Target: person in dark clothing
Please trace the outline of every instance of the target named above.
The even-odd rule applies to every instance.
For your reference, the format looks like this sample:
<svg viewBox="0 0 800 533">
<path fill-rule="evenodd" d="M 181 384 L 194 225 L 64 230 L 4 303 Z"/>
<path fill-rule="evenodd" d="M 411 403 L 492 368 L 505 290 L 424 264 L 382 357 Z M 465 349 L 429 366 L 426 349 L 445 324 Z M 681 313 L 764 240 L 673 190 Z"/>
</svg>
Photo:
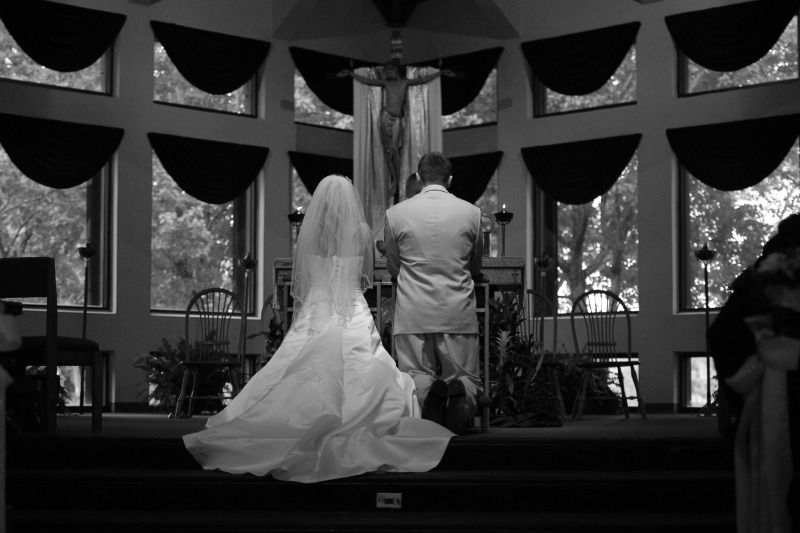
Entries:
<svg viewBox="0 0 800 533">
<path fill-rule="evenodd" d="M 800 474 L 800 376 L 797 365 L 800 352 L 800 302 L 786 306 L 775 302 L 765 281 L 765 270 L 769 270 L 778 257 L 800 257 L 800 213 L 791 215 L 780 222 L 776 233 L 764 246 L 761 254 L 751 267 L 744 270 L 731 285 L 731 293 L 708 330 L 710 352 L 714 360 L 721 393 L 728 402 L 733 423 L 725 436 L 735 440 L 735 456 L 737 471 L 737 520 L 739 533 L 759 530 L 800 531 Z M 765 408 L 774 412 L 785 409 L 789 433 L 760 418 Z M 760 447 L 766 442 L 775 442 L 775 433 L 782 433 L 778 440 L 785 443 L 789 450 L 779 450 L 781 456 L 793 465 L 776 464 L 774 449 L 768 454 Z M 800 277 L 785 280 L 776 290 L 798 294 Z M 768 500 L 777 495 L 778 501 L 786 499 L 783 518 L 772 513 Z M 775 476 L 791 480 L 787 491 L 774 492 Z M 760 317 L 766 317 L 767 328 L 760 330 L 752 325 Z M 753 487 L 752 479 L 766 479 L 763 486 Z"/>
</svg>

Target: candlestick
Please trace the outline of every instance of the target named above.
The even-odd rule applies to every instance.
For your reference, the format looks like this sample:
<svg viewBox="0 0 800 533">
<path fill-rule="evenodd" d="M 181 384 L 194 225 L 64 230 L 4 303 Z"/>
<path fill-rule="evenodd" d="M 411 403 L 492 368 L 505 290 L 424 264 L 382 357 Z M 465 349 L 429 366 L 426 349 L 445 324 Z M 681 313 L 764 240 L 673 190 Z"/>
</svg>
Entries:
<svg viewBox="0 0 800 533">
<path fill-rule="evenodd" d="M 493 214 L 494 221 L 501 226 L 501 256 L 505 257 L 505 234 L 506 226 L 510 223 L 513 218 L 513 213 L 507 210 L 505 204 L 503 204 L 501 210 Z"/>
<path fill-rule="evenodd" d="M 705 317 L 705 348 L 706 370 L 706 396 L 707 402 L 700 414 L 712 414 L 711 387 L 710 362 L 710 352 L 708 332 L 710 324 L 709 309 L 709 293 L 708 264 L 716 257 L 717 253 L 715 250 L 709 249 L 707 242 L 703 247 L 695 251 L 695 257 L 703 263 L 704 273 Z"/>
<path fill-rule="evenodd" d="M 302 211 L 302 207 L 298 207 L 293 212 L 288 214 L 287 216 L 290 223 L 295 229 L 296 233 L 295 238 L 296 238 L 303 221 L 305 215 Z"/>
</svg>

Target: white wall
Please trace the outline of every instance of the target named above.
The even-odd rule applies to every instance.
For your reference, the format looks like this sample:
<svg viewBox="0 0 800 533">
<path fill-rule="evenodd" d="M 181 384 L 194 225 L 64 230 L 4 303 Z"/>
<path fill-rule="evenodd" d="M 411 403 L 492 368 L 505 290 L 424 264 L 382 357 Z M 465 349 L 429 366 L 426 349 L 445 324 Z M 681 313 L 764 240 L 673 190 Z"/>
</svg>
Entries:
<svg viewBox="0 0 800 533">
<path fill-rule="evenodd" d="M 115 350 L 116 400 L 123 403 L 143 401 L 143 374 L 132 367 L 133 358 L 156 347 L 163 336 L 175 340 L 183 328 L 180 316 L 150 314 L 149 303 L 151 150 L 146 135 L 150 131 L 267 146 L 270 152 L 260 186 L 262 245 L 258 270 L 262 295 L 270 294 L 271 266 L 275 258 L 289 256 L 290 165 L 287 152 L 294 150 L 351 158 L 351 134 L 294 124 L 291 107 L 293 66 L 287 47 L 296 46 L 381 62 L 388 57 L 388 30 L 309 41 L 287 42 L 272 38 L 289 0 L 237 0 L 231 3 L 212 0 L 164 0 L 148 7 L 126 0 L 61 0 L 66 3 L 127 14 L 115 51 L 115 95 L 106 97 L 0 81 L 0 112 L 120 127 L 126 131 L 116 158 L 115 306 L 110 312 L 91 313 L 88 333 L 104 347 Z M 454 156 L 498 150 L 505 152 L 499 170 L 499 199 L 518 215 L 507 230 L 508 254 L 531 258 L 529 231 L 524 215 L 529 212 L 530 178 L 519 153 L 522 147 L 634 133 L 643 134 L 639 149 L 639 255 L 640 311 L 635 319 L 635 348 L 642 354 L 641 380 L 646 401 L 661 404 L 675 403 L 675 352 L 704 350 L 703 313 L 676 313 L 677 273 L 676 167 L 665 133 L 668 128 L 800 112 L 800 82 L 677 99 L 675 50 L 663 20 L 666 15 L 732 3 L 719 0 L 669 0 L 642 5 L 631 0 L 500 0 L 496 2 L 518 28 L 519 38 L 503 41 L 404 30 L 407 62 L 501 46 L 505 48 L 499 62 L 499 124 L 444 134 L 445 152 Z M 262 76 L 259 118 L 236 117 L 153 104 L 152 99 L 152 19 L 270 41 L 271 47 Z M 521 42 L 640 20 L 641 24 L 637 43 L 638 95 L 637 105 L 533 119 L 527 67 L 520 50 Z M 80 313 L 62 312 L 59 329 L 66 335 L 80 333 Z M 23 333 L 41 327 L 41 315 L 26 311 L 22 324 Z M 259 351 L 259 344 L 253 340 L 249 350 Z"/>
</svg>

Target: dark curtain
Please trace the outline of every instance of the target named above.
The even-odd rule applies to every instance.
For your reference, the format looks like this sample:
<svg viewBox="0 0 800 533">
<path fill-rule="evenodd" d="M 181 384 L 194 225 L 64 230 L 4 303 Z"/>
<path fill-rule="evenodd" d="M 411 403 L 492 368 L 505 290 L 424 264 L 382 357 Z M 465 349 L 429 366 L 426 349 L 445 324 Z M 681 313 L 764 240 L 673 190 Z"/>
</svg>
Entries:
<svg viewBox="0 0 800 533">
<path fill-rule="evenodd" d="M 733 71 L 741 69 L 755 62 L 765 55 L 776 42 L 791 19 L 798 11 L 799 0 L 760 0 L 727 6 L 673 15 L 665 17 L 665 22 L 678 49 L 693 61 L 705 68 L 717 71 Z"/>
<path fill-rule="evenodd" d="M 681 165 L 692 175 L 707 185 L 725 191 L 739 190 L 755 185 L 771 174 L 784 158 L 800 134 L 800 114 L 782 116 L 666 130 L 667 136 L 672 149 Z"/>
<path fill-rule="evenodd" d="M 264 147 L 182 137 L 150 132 L 148 136 L 151 145 L 167 172 L 183 190 L 195 198 L 204 202 L 214 204 L 222 204 L 233 200 L 243 193 L 254 181 L 265 164 L 269 149 Z"/>
<path fill-rule="evenodd" d="M 482 195 L 496 170 L 504 152 L 498 151 L 489 153 L 477 154 L 450 158 L 453 177 L 449 191 L 456 196 L 471 203 L 475 203 Z"/>
<path fill-rule="evenodd" d="M 126 19 L 124 15 L 39 0 L 1 0 L 0 5 L 0 17 L 11 35 L 26 54 L 38 63 L 48 68 L 63 72 L 74 72 L 88 67 L 98 60 L 113 43 Z"/>
<path fill-rule="evenodd" d="M 615 72 L 635 42 L 640 23 L 635 22 L 578 33 L 526 42 L 521 44 L 523 54 L 534 76 L 551 90 L 568 95 L 585 95 L 599 90 Z"/>
<path fill-rule="evenodd" d="M 375 67 L 377 63 L 357 61 L 348 58 L 290 46 L 290 53 L 296 67 L 306 82 L 310 90 L 327 106 L 341 113 L 351 115 L 353 114 L 353 81 L 350 76 L 338 77 L 337 74 L 344 69 L 356 69 L 362 67 Z"/>
<path fill-rule="evenodd" d="M 549 196 L 562 203 L 577 205 L 589 202 L 608 191 L 619 177 L 629 162 L 640 142 L 641 133 L 621 136 L 558 144 L 523 148 L 521 152 L 525 163 L 535 183 Z"/>
<path fill-rule="evenodd" d="M 441 69 L 451 69 L 456 77 L 441 76 L 442 110 L 442 115 L 447 115 L 457 112 L 471 103 L 479 94 L 491 72 L 496 66 L 503 49 L 502 47 L 489 49 L 420 63 L 414 66 L 429 66 Z"/>
<path fill-rule="evenodd" d="M 87 181 L 97 174 L 109 160 L 120 144 L 124 131 L 116 128 L 67 122 L 0 113 L 0 142 L 11 160 L 26 176 L 43 185 L 59 189 L 71 188 Z"/>
<path fill-rule="evenodd" d="M 353 114 L 353 81 L 351 77 L 337 77 L 337 73 L 344 69 L 354 69 L 362 67 L 376 67 L 377 63 L 359 61 L 291 46 L 290 51 L 296 67 L 311 90 L 324 104 L 341 113 Z M 483 87 L 490 72 L 494 68 L 503 49 L 494 48 L 481 51 L 418 63 L 413 66 L 430 66 L 454 70 L 456 78 L 442 77 L 442 115 L 451 114 L 471 103 Z"/>
<path fill-rule="evenodd" d="M 270 46 L 268 42 L 202 30 L 156 21 L 150 21 L 156 38 L 164 47 L 169 57 L 183 76 L 193 85 L 206 92 L 213 94 L 224 94 L 234 91 L 249 81 L 255 74 L 267 56 Z"/>
<path fill-rule="evenodd" d="M 291 163 L 297 172 L 304 185 L 310 194 L 312 194 L 321 180 L 327 176 L 333 174 L 344 175 L 352 180 L 353 172 L 353 160 L 349 159 L 301 152 L 290 151 L 289 155 Z"/>
</svg>

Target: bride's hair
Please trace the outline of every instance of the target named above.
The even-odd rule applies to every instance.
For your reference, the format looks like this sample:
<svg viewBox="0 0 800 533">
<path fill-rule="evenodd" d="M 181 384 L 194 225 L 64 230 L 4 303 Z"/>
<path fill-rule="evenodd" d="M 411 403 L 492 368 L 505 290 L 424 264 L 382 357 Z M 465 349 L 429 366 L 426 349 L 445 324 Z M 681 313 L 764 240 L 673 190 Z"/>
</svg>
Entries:
<svg viewBox="0 0 800 533">
<path fill-rule="evenodd" d="M 325 287 L 330 291 L 329 296 L 340 305 L 352 299 L 355 289 L 367 289 L 372 283 L 373 256 L 371 232 L 365 218 L 363 205 L 358 193 L 349 179 L 340 175 L 328 175 L 318 184 L 309 204 L 298 235 L 294 258 L 292 296 L 305 304 L 312 286 L 316 288 Z"/>
</svg>

